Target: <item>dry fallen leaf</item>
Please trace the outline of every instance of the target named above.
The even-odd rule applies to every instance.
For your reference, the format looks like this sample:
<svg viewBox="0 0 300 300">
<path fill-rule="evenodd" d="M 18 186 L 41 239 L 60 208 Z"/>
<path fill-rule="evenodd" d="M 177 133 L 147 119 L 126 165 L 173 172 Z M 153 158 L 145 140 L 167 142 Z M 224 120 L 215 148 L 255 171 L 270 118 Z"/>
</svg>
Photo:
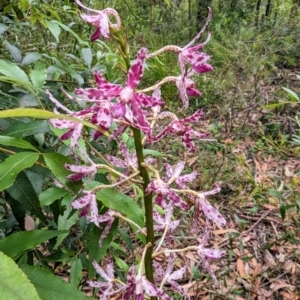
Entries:
<svg viewBox="0 0 300 300">
<path fill-rule="evenodd" d="M 241 277 L 245 277 L 247 276 L 245 272 L 245 265 L 242 259 L 238 258 L 237 261 L 236 266 L 237 264 L 237 270 L 239 274 Z"/>
</svg>

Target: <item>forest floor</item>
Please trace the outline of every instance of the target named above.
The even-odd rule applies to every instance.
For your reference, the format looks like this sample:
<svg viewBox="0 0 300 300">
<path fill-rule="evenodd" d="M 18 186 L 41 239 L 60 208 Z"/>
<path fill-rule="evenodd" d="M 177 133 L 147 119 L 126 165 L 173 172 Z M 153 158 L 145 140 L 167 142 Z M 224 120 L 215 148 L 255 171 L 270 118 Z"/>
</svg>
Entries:
<svg viewBox="0 0 300 300">
<path fill-rule="evenodd" d="M 193 155 L 184 151 L 184 157 L 191 170 L 198 170 L 200 175 L 193 187 L 196 191 L 210 189 L 215 182 L 222 182 L 222 191 L 208 200 L 217 207 L 227 221 L 227 226 L 223 228 L 216 225 L 211 225 L 212 236 L 210 246 L 226 250 L 228 255 L 220 260 L 210 262 L 220 285 L 214 286 L 211 279 L 202 268 L 198 257 L 193 253 L 186 253 L 181 257 L 187 267 L 186 280 L 181 283 L 188 291 L 191 299 L 207 300 L 212 299 L 259 300 L 276 299 L 293 300 L 300 299 L 300 147 L 290 142 L 290 135 L 295 131 L 284 112 L 280 115 L 261 109 L 246 110 L 240 113 L 228 124 L 228 120 L 218 120 L 221 129 L 216 136 L 218 141 L 198 143 L 197 150 Z M 183 148 L 174 140 L 164 141 L 164 152 L 175 157 L 182 157 Z M 178 246 L 193 243 L 196 239 L 178 235 Z M 190 226 L 193 216 L 188 214 L 183 219 L 181 226 Z M 300 92 L 298 83 L 290 82 L 289 86 Z M 212 118 L 202 121 L 203 126 L 208 126 Z M 269 92 L 274 94 L 274 87 L 270 86 Z M 300 74 L 300 69 L 292 71 Z M 207 115 L 214 114 L 208 110 Z M 203 225 L 207 226 L 203 218 Z"/>
</svg>

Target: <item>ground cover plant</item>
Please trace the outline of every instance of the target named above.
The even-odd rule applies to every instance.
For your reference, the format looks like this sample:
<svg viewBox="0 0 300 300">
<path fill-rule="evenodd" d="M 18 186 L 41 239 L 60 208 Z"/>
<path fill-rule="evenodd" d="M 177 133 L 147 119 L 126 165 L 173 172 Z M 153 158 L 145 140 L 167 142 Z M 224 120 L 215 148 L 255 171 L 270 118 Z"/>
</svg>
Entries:
<svg viewBox="0 0 300 300">
<path fill-rule="evenodd" d="M 288 1 L 283 5 L 270 1 L 172 1 L 147 3 L 143 1 L 120 1 L 83 4 L 78 2 L 13 1 L 2 6 L 0 30 L 3 49 L 0 62 L 1 108 L 1 166 L 1 261 L 4 265 L 1 284 L 11 288 L 6 290 L 8 299 L 16 290 L 20 299 L 77 298 L 123 299 L 148 297 L 170 299 L 297 299 L 299 295 L 299 108 L 299 59 L 296 40 L 298 23 L 296 2 Z M 207 18 L 207 6 L 213 7 L 213 19 Z M 151 234 L 151 215 L 154 227 Z"/>
</svg>

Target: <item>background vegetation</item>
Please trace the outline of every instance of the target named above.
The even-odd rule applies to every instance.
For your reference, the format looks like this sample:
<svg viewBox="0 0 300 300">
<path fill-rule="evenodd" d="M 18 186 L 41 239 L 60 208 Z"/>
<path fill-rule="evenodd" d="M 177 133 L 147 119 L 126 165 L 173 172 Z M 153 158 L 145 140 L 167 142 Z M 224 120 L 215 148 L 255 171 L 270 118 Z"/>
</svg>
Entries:
<svg viewBox="0 0 300 300">
<path fill-rule="evenodd" d="M 191 169 L 198 169 L 201 174 L 196 184 L 198 189 L 203 190 L 210 187 L 217 181 L 223 181 L 223 190 L 214 200 L 231 222 L 227 230 L 215 232 L 220 247 L 227 247 L 229 254 L 227 261 L 217 271 L 223 285 L 214 290 L 196 267 L 192 268 L 193 280 L 188 279 L 182 284 L 190 284 L 190 295 L 197 299 L 230 297 L 234 299 L 298 299 L 300 282 L 299 238 L 300 180 L 300 115 L 299 108 L 300 40 L 300 0 L 294 0 L 196 0 L 124 0 L 104 1 L 85 1 L 86 5 L 100 10 L 109 6 L 118 10 L 134 54 L 142 45 L 153 51 L 167 44 L 183 46 L 201 29 L 207 15 L 207 5 L 213 8 L 213 18 L 209 26 L 213 38 L 203 49 L 210 55 L 214 71 L 200 76 L 197 82 L 203 97 L 192 99 L 190 111 L 203 107 L 206 113 L 201 125 L 208 127 L 218 142 L 199 144 L 197 154 L 185 156 Z M 70 91 L 76 87 L 93 85 L 92 70 L 98 70 L 105 74 L 109 81 L 120 82 L 124 77 L 124 66 L 120 55 L 108 41 L 89 42 L 91 28 L 77 16 L 80 10 L 72 1 L 13 0 L 0 2 L 0 27 L 0 109 L 27 107 L 53 109 L 44 92 L 47 87 L 61 102 L 65 101 L 60 91 L 61 86 Z M 47 121 L 24 118 L 0 118 L 0 136 L 23 138 L 49 158 L 46 164 L 38 162 L 12 179 L 13 185 L 3 187 L 0 197 L 0 234 L 3 239 L 33 228 L 40 229 L 47 226 L 53 230 L 52 236 L 34 237 L 37 242 L 20 248 L 15 254 L 5 250 L 8 245 L 0 242 L 0 250 L 17 261 L 20 267 L 24 261 L 32 265 L 39 264 L 44 269 L 69 280 L 74 285 L 84 289 L 85 271 L 89 269 L 89 276 L 93 276 L 86 253 L 92 256 L 93 246 L 89 244 L 90 236 L 100 234 L 93 228 L 86 228 L 71 212 L 64 195 L 50 197 L 45 191 L 49 188 L 53 172 L 57 177 L 59 172 L 53 164 L 53 152 L 68 156 L 68 148 L 60 143 L 56 135 L 49 128 Z M 166 75 L 173 75 L 178 67 L 172 56 L 162 56 L 148 63 L 146 76 L 147 82 L 153 84 Z M 134 251 L 125 228 L 115 235 L 114 244 L 107 243 L 102 252 L 97 254 L 99 260 L 108 247 L 114 257 L 119 257 L 119 267 L 123 268 L 126 263 L 125 248 Z M 163 96 L 170 110 L 177 111 L 177 89 L 170 85 L 163 88 Z M 19 153 L 20 149 L 2 139 L 0 147 L 0 162 Z M 159 147 L 170 156 L 183 155 L 181 146 L 170 141 Z M 116 144 L 103 142 L 92 146 L 103 153 L 116 152 Z M 30 276 L 30 268 L 24 271 L 33 283 L 36 279 Z M 184 238 L 180 235 L 177 242 L 184 243 Z M 185 222 L 191 221 L 187 214 Z M 124 249 L 116 246 L 123 243 Z"/>
</svg>

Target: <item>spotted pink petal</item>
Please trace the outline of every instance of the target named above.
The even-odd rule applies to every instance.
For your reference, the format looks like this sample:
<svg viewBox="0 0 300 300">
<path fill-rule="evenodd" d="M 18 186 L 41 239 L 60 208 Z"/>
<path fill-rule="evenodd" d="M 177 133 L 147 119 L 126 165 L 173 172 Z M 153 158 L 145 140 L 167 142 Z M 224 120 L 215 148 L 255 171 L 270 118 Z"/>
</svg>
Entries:
<svg viewBox="0 0 300 300">
<path fill-rule="evenodd" d="M 113 273 L 111 275 L 111 268 L 113 271 L 113 264 L 111 263 L 107 265 L 107 272 L 105 272 L 101 266 L 94 260 L 93 260 L 92 264 L 97 273 L 104 279 L 109 282 L 110 281 L 114 278 Z"/>
<path fill-rule="evenodd" d="M 142 110 L 137 103 L 134 98 L 131 101 L 131 109 L 133 117 L 134 126 L 147 134 L 151 131 L 151 129 L 150 125 L 145 116 Z"/>
<path fill-rule="evenodd" d="M 170 190 L 170 191 L 167 196 L 167 197 L 172 203 L 173 204 L 178 207 L 184 210 L 188 210 L 189 209 L 189 205 L 177 194 L 174 192 Z"/>
<path fill-rule="evenodd" d="M 76 165 L 64 164 L 65 168 L 70 171 L 76 173 L 91 174 L 95 174 L 97 172 L 97 168 L 95 164 L 90 166 L 78 165 Z"/>
<path fill-rule="evenodd" d="M 215 208 L 202 196 L 200 199 L 200 204 L 201 202 L 202 209 L 207 218 L 222 226 L 224 226 L 226 225 L 226 221 L 223 216 L 219 213 L 219 211 Z"/>
<path fill-rule="evenodd" d="M 186 189 L 188 187 L 184 184 L 187 183 L 189 183 L 194 181 L 198 175 L 198 173 L 196 170 L 192 172 L 192 173 L 180 176 L 175 180 L 176 184 L 182 189 Z"/>
<path fill-rule="evenodd" d="M 141 48 L 137 54 L 136 58 L 131 65 L 131 66 L 128 72 L 126 82 L 126 86 L 132 89 L 133 91 L 137 87 L 143 75 L 144 71 L 144 67 L 146 59 L 146 56 L 148 52 L 149 51 L 145 48 Z"/>
<path fill-rule="evenodd" d="M 172 300 L 166 293 L 157 287 L 149 281 L 147 280 L 145 276 L 142 276 L 141 279 L 143 288 L 145 292 L 149 295 L 154 297 L 158 297 L 159 299 L 166 300 Z M 141 298 L 142 299 L 145 297 Z"/>
<path fill-rule="evenodd" d="M 204 114 L 202 109 L 200 109 L 190 116 L 186 117 L 187 118 L 181 119 L 182 124 L 183 123 L 194 123 L 198 121 L 203 115 Z"/>
</svg>

